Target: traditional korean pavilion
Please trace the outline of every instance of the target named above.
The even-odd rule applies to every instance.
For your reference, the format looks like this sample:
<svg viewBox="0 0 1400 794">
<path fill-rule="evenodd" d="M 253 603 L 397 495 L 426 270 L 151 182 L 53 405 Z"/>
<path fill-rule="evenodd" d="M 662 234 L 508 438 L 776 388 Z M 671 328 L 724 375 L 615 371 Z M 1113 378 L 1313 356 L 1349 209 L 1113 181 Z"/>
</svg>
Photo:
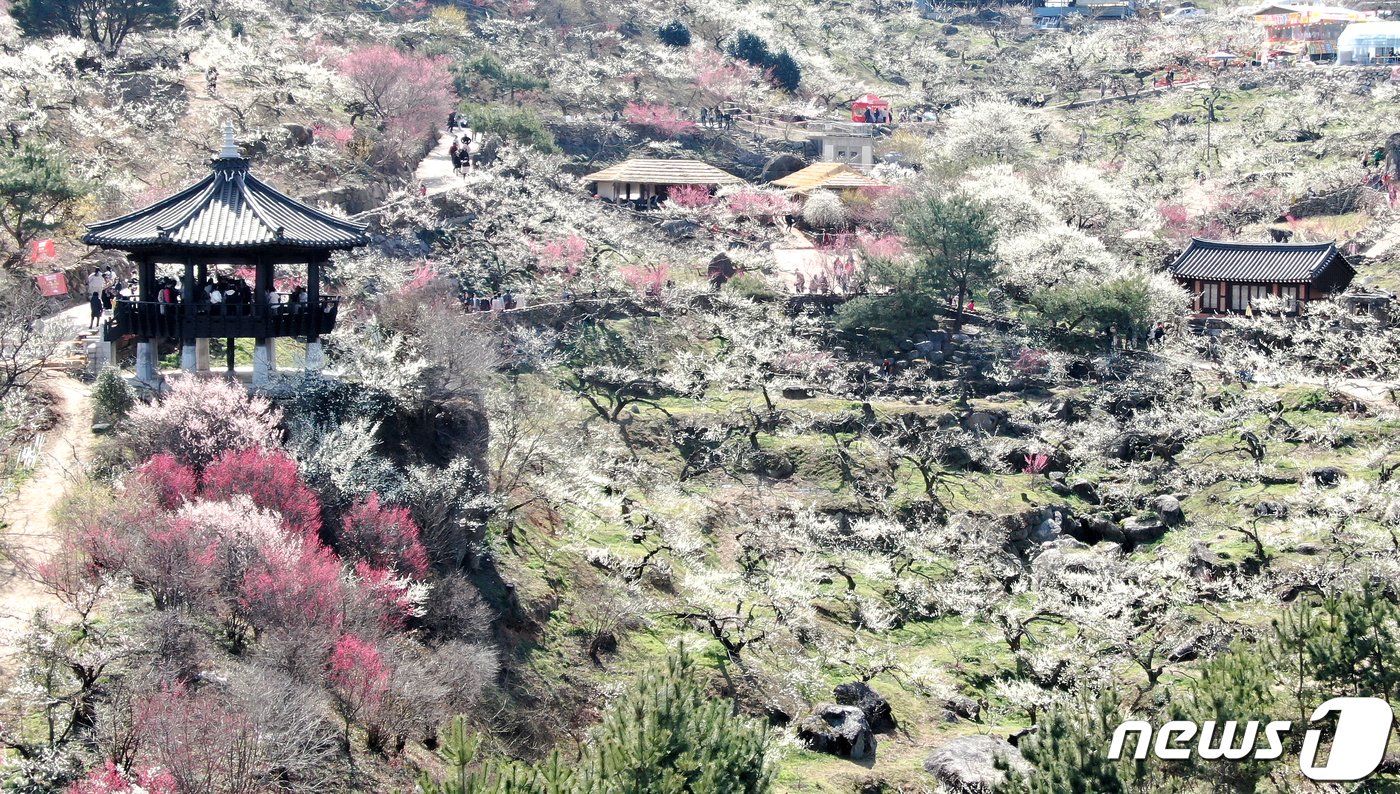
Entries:
<svg viewBox="0 0 1400 794">
<path fill-rule="evenodd" d="M 149 206 L 114 219 L 88 225 L 82 241 L 93 246 L 127 252 L 137 271 L 138 292 L 117 300 L 103 338 L 110 343 L 131 335 L 137 339 L 137 379 L 151 384 L 157 380 L 158 347 L 163 340 L 179 340 L 183 371 L 209 370 L 209 338 L 228 339 L 230 372 L 234 339 L 255 339 L 253 383 L 261 386 L 275 369 L 277 337 L 305 337 L 307 369 L 321 366 L 320 337 L 334 329 L 339 298 L 320 294 L 321 269 L 333 252 L 367 245 L 366 225 L 330 215 L 287 196 L 249 173 L 249 163 L 238 150 L 232 125 L 225 124 L 222 150 L 212 162 L 211 173 L 199 182 Z M 251 270 L 254 278 L 248 300 L 211 301 L 204 289 L 212 265 Z M 305 298 L 296 301 L 275 292 L 275 268 L 280 265 L 305 266 Z"/>
<path fill-rule="evenodd" d="M 1194 311 L 1199 314 L 1245 313 L 1257 298 L 1276 297 L 1283 299 L 1289 313 L 1298 313 L 1306 302 L 1327 298 L 1346 289 L 1357 271 L 1332 242 L 1312 244 L 1223 242 L 1194 238 L 1173 264 L 1171 270 L 1178 282 L 1195 296 Z"/>
</svg>

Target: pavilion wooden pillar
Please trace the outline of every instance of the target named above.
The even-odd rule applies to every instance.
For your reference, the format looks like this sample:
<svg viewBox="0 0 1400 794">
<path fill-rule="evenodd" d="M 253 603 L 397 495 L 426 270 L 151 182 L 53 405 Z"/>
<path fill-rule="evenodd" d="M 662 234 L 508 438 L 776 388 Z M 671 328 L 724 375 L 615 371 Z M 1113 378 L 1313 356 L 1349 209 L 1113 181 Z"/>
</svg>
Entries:
<svg viewBox="0 0 1400 794">
<path fill-rule="evenodd" d="M 255 337 L 252 383 L 255 386 L 265 386 L 276 371 L 276 359 L 275 338 L 266 336 Z M 271 313 L 267 297 L 268 291 L 273 285 L 273 262 L 260 256 L 255 263 L 255 280 L 252 313 L 254 317 L 270 318 Z"/>
<path fill-rule="evenodd" d="M 196 289 L 194 261 L 191 257 L 186 257 L 184 264 L 184 271 L 181 281 L 181 304 L 176 311 L 179 316 L 194 314 Z M 190 373 L 198 370 L 198 360 L 196 339 L 189 337 L 181 339 L 181 370 Z"/>
<path fill-rule="evenodd" d="M 314 257 L 307 262 L 307 303 L 306 307 L 307 319 L 311 324 L 311 333 L 308 334 L 304 366 L 306 371 L 319 371 L 325 368 L 324 354 L 318 333 L 321 321 L 320 288 L 321 260 Z"/>
<path fill-rule="evenodd" d="M 152 387 L 156 386 L 159 380 L 158 361 L 158 349 L 161 338 L 145 335 L 138 336 L 136 362 L 136 376 L 138 381 Z M 154 259 L 146 254 L 137 261 L 138 281 L 138 301 L 143 303 L 156 301 L 155 278 L 156 267 Z"/>
</svg>

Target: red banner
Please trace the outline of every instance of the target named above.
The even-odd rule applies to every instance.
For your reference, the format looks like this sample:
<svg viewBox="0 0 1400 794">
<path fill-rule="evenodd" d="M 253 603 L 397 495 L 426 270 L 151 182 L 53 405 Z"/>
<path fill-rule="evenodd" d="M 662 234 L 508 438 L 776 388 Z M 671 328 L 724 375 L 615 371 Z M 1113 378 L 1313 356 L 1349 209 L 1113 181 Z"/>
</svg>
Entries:
<svg viewBox="0 0 1400 794">
<path fill-rule="evenodd" d="M 56 258 L 56 249 L 54 240 L 50 239 L 38 240 L 31 240 L 30 249 L 30 262 L 38 262 Z"/>
<path fill-rule="evenodd" d="M 36 276 L 36 280 L 43 296 L 48 297 L 61 297 L 67 295 L 68 289 L 65 273 L 60 272 Z"/>
</svg>

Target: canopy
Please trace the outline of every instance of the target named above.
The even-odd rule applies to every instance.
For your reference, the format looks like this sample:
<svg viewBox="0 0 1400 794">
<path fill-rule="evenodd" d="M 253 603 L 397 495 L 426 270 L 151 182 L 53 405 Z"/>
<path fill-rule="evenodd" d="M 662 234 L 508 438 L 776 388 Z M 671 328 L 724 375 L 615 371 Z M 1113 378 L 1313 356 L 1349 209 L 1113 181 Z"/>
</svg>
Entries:
<svg viewBox="0 0 1400 794">
<path fill-rule="evenodd" d="M 879 110 L 890 112 L 890 102 L 872 93 L 868 93 L 854 100 L 852 107 L 852 121 L 861 122 L 865 121 L 864 112 L 867 108 L 873 111 Z"/>
</svg>

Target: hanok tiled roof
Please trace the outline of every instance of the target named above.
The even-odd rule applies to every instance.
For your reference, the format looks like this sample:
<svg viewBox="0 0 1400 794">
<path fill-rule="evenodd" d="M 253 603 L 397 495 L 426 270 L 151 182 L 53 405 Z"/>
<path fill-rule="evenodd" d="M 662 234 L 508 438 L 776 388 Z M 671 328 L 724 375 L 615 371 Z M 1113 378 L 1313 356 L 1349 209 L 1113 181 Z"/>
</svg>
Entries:
<svg viewBox="0 0 1400 794">
<path fill-rule="evenodd" d="M 828 162 L 819 162 L 808 166 L 787 176 L 773 181 L 773 185 L 799 191 L 823 188 L 840 190 L 883 186 L 881 182 L 863 174 L 844 163 Z"/>
<path fill-rule="evenodd" d="M 1314 281 L 1331 267 L 1338 265 L 1353 273 L 1354 269 L 1333 243 L 1300 244 L 1278 243 L 1245 243 L 1214 241 L 1194 238 L 1172 265 L 1172 273 L 1179 278 L 1199 279 L 1215 281 L 1274 283 L 1305 283 Z"/>
<path fill-rule="evenodd" d="M 213 161 L 211 173 L 201 181 L 151 205 L 115 219 L 89 224 L 81 240 L 89 245 L 126 250 L 176 249 L 209 250 L 251 250 L 275 248 L 297 248 L 313 250 L 343 250 L 367 244 L 366 225 L 334 216 L 301 203 L 248 174 L 248 160 L 237 156 L 223 156 Z"/>
<path fill-rule="evenodd" d="M 741 178 L 701 161 L 688 159 L 630 159 L 584 177 L 589 182 L 623 182 L 666 185 L 711 185 L 734 184 L 744 182 Z"/>
</svg>

